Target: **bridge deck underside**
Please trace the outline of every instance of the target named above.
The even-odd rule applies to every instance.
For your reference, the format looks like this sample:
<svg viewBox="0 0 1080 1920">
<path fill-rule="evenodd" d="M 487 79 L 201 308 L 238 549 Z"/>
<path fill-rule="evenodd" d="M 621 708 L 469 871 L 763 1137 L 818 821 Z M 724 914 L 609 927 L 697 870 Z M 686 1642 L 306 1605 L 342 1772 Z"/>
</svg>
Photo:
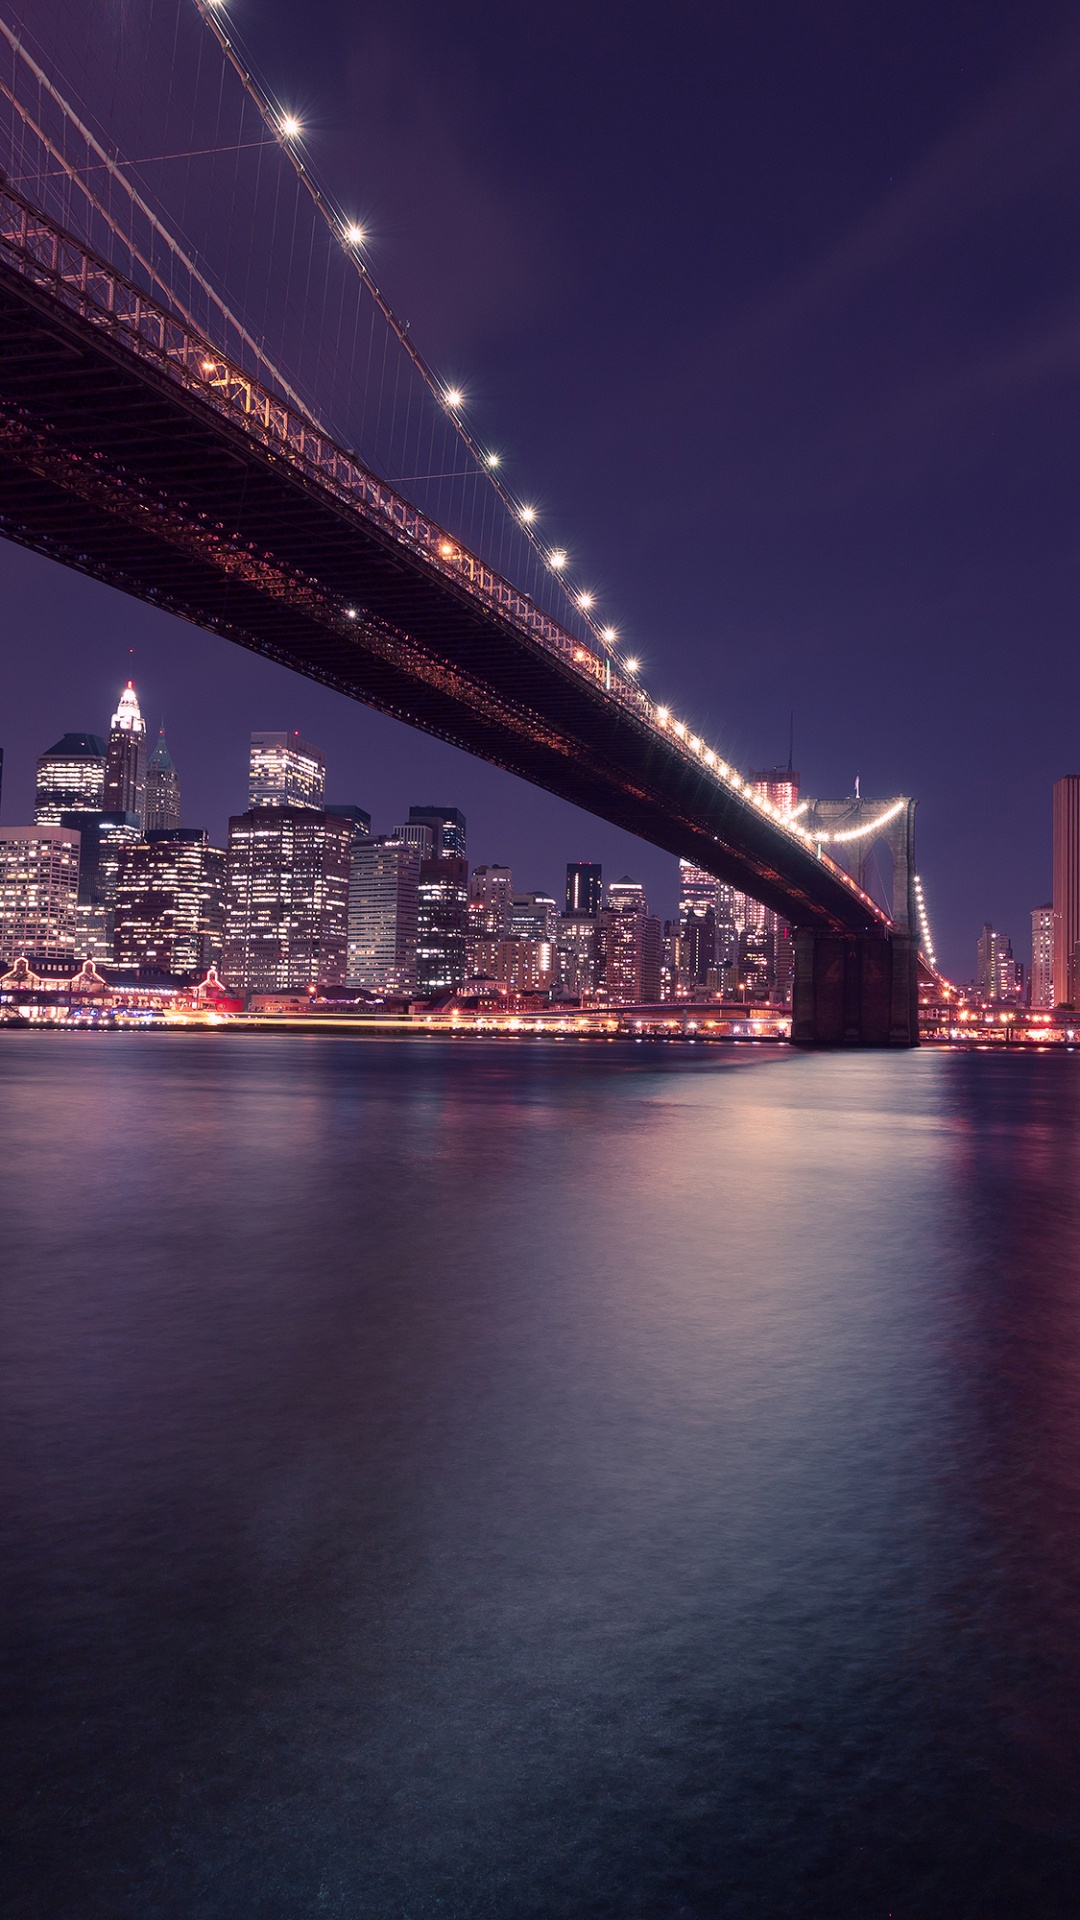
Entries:
<svg viewBox="0 0 1080 1920">
<path fill-rule="evenodd" d="M 848 932 L 882 932 L 860 901 L 805 848 L 564 660 L 435 569 L 395 533 L 349 506 L 283 455 L 276 454 L 156 368 L 6 266 L 0 269 L 0 533 L 224 636 L 498 765 L 679 856 L 697 862 L 800 925 Z"/>
</svg>

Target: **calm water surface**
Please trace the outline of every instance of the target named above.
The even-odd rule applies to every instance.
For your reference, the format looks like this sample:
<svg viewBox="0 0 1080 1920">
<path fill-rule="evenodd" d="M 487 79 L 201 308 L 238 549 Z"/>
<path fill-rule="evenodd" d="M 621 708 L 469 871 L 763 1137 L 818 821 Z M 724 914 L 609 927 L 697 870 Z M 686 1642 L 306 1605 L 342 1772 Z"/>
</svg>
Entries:
<svg viewBox="0 0 1080 1920">
<path fill-rule="evenodd" d="M 292 1916 L 612 1916 L 1073 1919 L 1080 1910 L 1080 1056 L 921 1055 L 842 1058 L 598 1044 L 15 1033 L 0 1036 L 5 1743 L 0 1910 L 7 1920 L 292 1920 Z"/>
</svg>

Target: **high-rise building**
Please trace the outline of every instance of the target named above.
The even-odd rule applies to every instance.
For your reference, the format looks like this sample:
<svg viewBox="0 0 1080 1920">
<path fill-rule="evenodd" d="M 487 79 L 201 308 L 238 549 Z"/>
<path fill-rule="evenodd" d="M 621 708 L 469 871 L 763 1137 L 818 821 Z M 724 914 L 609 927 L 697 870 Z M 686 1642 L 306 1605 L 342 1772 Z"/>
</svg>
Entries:
<svg viewBox="0 0 1080 1920">
<path fill-rule="evenodd" d="M 226 935 L 221 969 L 231 985 L 250 991 L 304 990 L 312 986 L 335 987 L 345 983 L 353 824 L 349 820 L 314 809 L 266 804 L 230 819 L 227 866 Z"/>
<path fill-rule="evenodd" d="M 348 984 L 378 994 L 415 992 L 421 868 L 430 854 L 430 833 L 425 846 L 393 836 L 377 837 L 354 845 L 349 903 Z"/>
<path fill-rule="evenodd" d="M 114 916 L 120 861 L 125 850 L 142 840 L 142 831 L 136 814 L 120 811 L 73 811 L 62 816 L 62 825 L 80 834 L 79 884 L 77 916 L 78 930 L 77 949 L 80 959 L 89 955 L 107 962 L 113 961 Z"/>
<path fill-rule="evenodd" d="M 166 743 L 163 727 L 159 732 L 157 744 L 147 763 L 146 777 L 145 824 L 147 832 L 177 829 L 181 826 L 180 787 L 175 765 Z"/>
<path fill-rule="evenodd" d="M 659 1002 L 662 953 L 662 929 L 658 918 L 649 915 L 643 886 L 625 875 L 621 881 L 609 883 L 606 893 L 606 905 L 601 915 L 602 995 L 608 1005 Z"/>
<path fill-rule="evenodd" d="M 555 937 L 556 913 L 556 902 L 554 897 L 541 892 L 512 893 L 509 917 L 508 930 L 511 937 L 553 942 Z"/>
<path fill-rule="evenodd" d="M 280 732 L 252 731 L 250 742 L 248 808 L 281 807 L 322 810 L 325 786 L 325 766 L 322 754 L 295 731 Z"/>
<path fill-rule="evenodd" d="M 221 960 L 224 939 L 226 851 L 211 846 L 204 830 L 173 828 L 147 831 L 146 838 L 120 853 L 114 920 L 113 954 L 117 965 L 125 967 L 154 966 L 170 974 L 203 973 Z"/>
<path fill-rule="evenodd" d="M 98 735 L 86 733 L 68 733 L 38 758 L 35 797 L 35 824 L 59 824 L 64 813 L 76 811 L 97 812 L 103 808 L 107 749 L 105 741 Z"/>
<path fill-rule="evenodd" d="M 1016 1002 L 1022 998 L 1024 982 L 1022 966 L 1015 961 L 1009 939 L 995 930 L 990 923 L 985 922 L 977 944 L 976 987 L 980 999 L 998 1002 Z"/>
<path fill-rule="evenodd" d="M 492 979 L 510 995 L 526 992 L 548 992 L 555 980 L 556 953 L 552 942 L 506 936 L 478 940 L 474 954 L 475 965 L 471 976 L 475 979 Z"/>
<path fill-rule="evenodd" d="M 1053 788 L 1053 885 L 1054 991 L 1055 1003 L 1076 1006 L 1080 1001 L 1080 839 L 1080 774 L 1058 779 Z"/>
<path fill-rule="evenodd" d="M 134 814 L 141 828 L 145 815 L 146 731 L 133 682 L 129 681 L 123 690 L 110 724 L 104 786 L 104 810 Z"/>
<path fill-rule="evenodd" d="M 567 915 L 597 917 L 603 905 L 602 866 L 598 863 L 569 862 L 566 869 L 565 911 Z"/>
<path fill-rule="evenodd" d="M 1033 1008 L 1052 1008 L 1054 1004 L 1053 909 L 1051 902 L 1032 910 L 1031 916 L 1032 928 L 1032 958 L 1030 978 L 1030 1003 Z"/>
<path fill-rule="evenodd" d="M 430 805 L 426 806 L 411 806 L 409 812 L 409 825 L 427 825 L 432 831 L 432 852 L 434 857 L 450 857 L 462 860 L 466 859 L 466 818 L 459 809 L 445 806 Z"/>
<path fill-rule="evenodd" d="M 443 853 L 422 860 L 419 873 L 416 960 L 416 987 L 421 995 L 432 995 L 456 990 L 465 978 L 466 960 L 468 893 L 468 867 L 465 859 Z"/>
<path fill-rule="evenodd" d="M 393 827 L 390 838 L 417 847 L 423 858 L 438 857 L 438 851 L 434 844 L 434 835 L 431 826 L 425 822 L 406 822 Z"/>
<path fill-rule="evenodd" d="M 55 824 L 0 828 L 0 962 L 9 964 L 24 956 L 32 965 L 53 963 L 74 970 L 79 863 L 79 833 Z"/>
<path fill-rule="evenodd" d="M 479 963 L 478 944 L 508 937 L 513 893 L 511 868 L 494 865 L 482 865 L 473 869 L 469 884 L 467 972 L 474 976 L 483 971 Z"/>
<path fill-rule="evenodd" d="M 601 953 L 599 915 L 567 912 L 559 915 L 556 932 L 558 988 L 568 997 L 587 1001 L 595 995 L 599 986 Z"/>
<path fill-rule="evenodd" d="M 784 813 L 792 813 L 798 805 L 800 786 L 800 775 L 789 766 L 760 770 L 751 770 L 747 776 L 749 784 L 755 793 L 767 798 Z"/>
</svg>

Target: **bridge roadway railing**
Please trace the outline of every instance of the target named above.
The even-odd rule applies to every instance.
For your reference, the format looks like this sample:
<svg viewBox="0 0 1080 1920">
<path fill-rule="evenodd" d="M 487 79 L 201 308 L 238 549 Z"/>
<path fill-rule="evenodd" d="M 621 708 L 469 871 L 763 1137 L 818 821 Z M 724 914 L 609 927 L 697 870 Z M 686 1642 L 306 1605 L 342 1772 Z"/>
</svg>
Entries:
<svg viewBox="0 0 1080 1920">
<path fill-rule="evenodd" d="M 283 453 L 345 502 L 395 535 L 430 567 L 466 589 L 485 609 L 494 609 L 590 681 L 692 763 L 697 771 L 709 774 L 806 847 L 814 847 L 813 836 L 743 781 L 740 775 L 618 667 L 617 663 L 567 630 L 390 486 L 381 481 L 312 418 L 249 375 L 186 321 L 178 317 L 8 185 L 0 181 L 0 253 L 25 277 L 97 328 L 120 337 L 126 348 L 168 375 L 276 453 Z M 817 857 L 888 931 L 892 921 L 818 842 Z"/>
</svg>

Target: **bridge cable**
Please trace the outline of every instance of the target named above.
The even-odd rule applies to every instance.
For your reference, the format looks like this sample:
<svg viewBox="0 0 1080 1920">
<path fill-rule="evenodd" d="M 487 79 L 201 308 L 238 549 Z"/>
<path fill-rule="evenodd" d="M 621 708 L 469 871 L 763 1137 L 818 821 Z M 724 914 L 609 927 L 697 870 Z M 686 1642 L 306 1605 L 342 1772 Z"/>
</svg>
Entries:
<svg viewBox="0 0 1080 1920">
<path fill-rule="evenodd" d="M 448 388 L 413 341 L 408 322 L 401 321 L 369 271 L 359 249 L 362 241 L 350 241 L 351 222 L 309 171 L 301 155 L 299 127 L 290 132 L 288 118 L 276 106 L 261 81 L 255 77 L 220 24 L 214 0 L 192 0 L 196 8 L 298 178 L 424 384 L 472 456 L 480 476 L 488 481 L 543 565 L 548 575 L 554 579 L 577 616 L 611 657 L 616 658 L 612 636 L 590 612 L 588 607 L 561 578 L 561 567 L 552 567 L 552 557 L 523 514 L 523 506 L 495 473 L 490 454 L 482 447 L 449 397 L 456 390 Z"/>
<path fill-rule="evenodd" d="M 0 33 L 107 170 L 182 266 L 270 374 L 282 392 L 320 432 L 327 431 L 262 348 L 205 277 L 123 173 L 8 26 L 0 18 Z M 62 153 L 6 84 L 0 81 L 0 90 L 31 131 L 62 168 L 66 176 L 82 192 L 139 265 L 165 293 L 169 301 L 196 332 L 203 331 L 171 287 L 131 239 Z"/>
</svg>

